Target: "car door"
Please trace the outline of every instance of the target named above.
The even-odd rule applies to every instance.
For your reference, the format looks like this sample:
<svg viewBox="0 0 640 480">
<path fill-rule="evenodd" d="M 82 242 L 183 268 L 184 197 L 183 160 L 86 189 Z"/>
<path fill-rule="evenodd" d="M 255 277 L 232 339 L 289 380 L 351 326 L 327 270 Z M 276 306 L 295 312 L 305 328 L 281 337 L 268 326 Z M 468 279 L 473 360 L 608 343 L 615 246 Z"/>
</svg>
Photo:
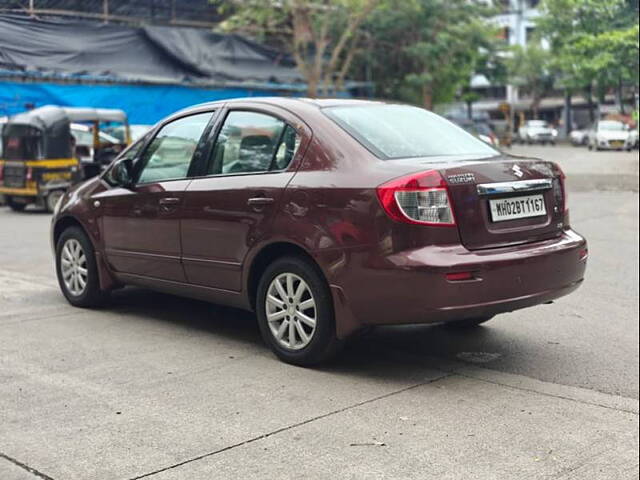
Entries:
<svg viewBox="0 0 640 480">
<path fill-rule="evenodd" d="M 234 108 L 225 112 L 211 142 L 206 170 L 201 178 L 195 178 L 186 190 L 182 226 L 182 259 L 188 281 L 193 284 L 232 291 L 240 291 L 242 263 L 249 250 L 266 235 L 279 206 L 283 191 L 293 176 L 311 138 L 311 130 L 296 117 L 275 107 L 248 108 L 234 103 Z"/>
<path fill-rule="evenodd" d="M 207 111 L 178 118 L 163 125 L 145 145 L 138 157 L 134 159 L 133 175 L 134 185 L 130 188 L 114 187 L 96 196 L 94 200 L 100 204 L 101 212 L 100 219 L 106 259 L 114 272 L 181 282 L 186 281 L 180 258 L 180 214 L 185 190 L 189 183 L 189 172 L 194 156 L 201 146 L 200 142 L 213 116 L 213 112 Z"/>
</svg>

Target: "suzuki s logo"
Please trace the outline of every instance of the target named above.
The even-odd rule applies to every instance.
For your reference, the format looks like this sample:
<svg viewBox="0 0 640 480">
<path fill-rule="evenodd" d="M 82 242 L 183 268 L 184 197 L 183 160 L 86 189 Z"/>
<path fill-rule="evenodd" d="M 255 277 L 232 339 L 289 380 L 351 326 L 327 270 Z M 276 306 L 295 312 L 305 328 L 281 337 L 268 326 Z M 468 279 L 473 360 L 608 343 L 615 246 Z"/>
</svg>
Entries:
<svg viewBox="0 0 640 480">
<path fill-rule="evenodd" d="M 524 173 L 521 168 L 517 165 L 514 165 L 512 168 L 513 174 L 519 178 L 521 178 L 524 174 Z"/>
</svg>

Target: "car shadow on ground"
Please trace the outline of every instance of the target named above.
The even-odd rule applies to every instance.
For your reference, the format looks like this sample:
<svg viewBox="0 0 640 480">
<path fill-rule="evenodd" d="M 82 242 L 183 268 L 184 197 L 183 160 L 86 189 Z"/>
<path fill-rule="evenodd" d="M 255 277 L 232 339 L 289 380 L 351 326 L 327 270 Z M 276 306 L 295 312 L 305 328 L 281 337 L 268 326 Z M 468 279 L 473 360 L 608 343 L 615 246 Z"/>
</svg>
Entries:
<svg viewBox="0 0 640 480">
<path fill-rule="evenodd" d="M 329 373 L 380 379 L 414 379 L 426 370 L 439 368 L 442 359 L 455 360 L 478 364 L 488 363 L 500 357 L 499 346 L 504 343 L 518 341 L 502 329 L 493 327 L 489 325 L 465 330 L 452 330 L 439 325 L 388 326 L 375 328 L 351 338 L 337 359 L 316 369 Z M 262 340 L 254 313 L 232 308 L 132 287 L 112 293 L 112 299 L 108 309 L 121 314 L 156 322 L 164 322 L 170 326 L 190 330 L 196 330 L 217 340 L 223 339 L 243 343 L 260 354 L 277 361 Z"/>
</svg>

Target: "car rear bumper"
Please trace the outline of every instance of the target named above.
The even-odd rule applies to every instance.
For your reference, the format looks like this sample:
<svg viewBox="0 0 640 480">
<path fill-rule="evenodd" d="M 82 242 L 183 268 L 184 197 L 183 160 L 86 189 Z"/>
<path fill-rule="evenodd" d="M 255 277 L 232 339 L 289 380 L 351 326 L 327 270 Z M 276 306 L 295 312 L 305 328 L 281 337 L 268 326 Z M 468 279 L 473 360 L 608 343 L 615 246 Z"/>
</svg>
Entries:
<svg viewBox="0 0 640 480">
<path fill-rule="evenodd" d="M 370 258 L 368 268 L 351 268 L 355 273 L 349 274 L 339 287 L 358 325 L 370 325 L 421 323 L 436 323 L 497 314 L 548 302 L 565 295 L 579 287 L 583 279 L 587 261 L 587 245 L 585 239 L 572 230 L 566 230 L 557 238 L 516 246 L 470 251 L 461 245 L 431 246 L 390 255 L 375 268 Z M 454 281 L 447 279 L 446 273 L 472 272 L 473 278 L 469 280 Z"/>
</svg>

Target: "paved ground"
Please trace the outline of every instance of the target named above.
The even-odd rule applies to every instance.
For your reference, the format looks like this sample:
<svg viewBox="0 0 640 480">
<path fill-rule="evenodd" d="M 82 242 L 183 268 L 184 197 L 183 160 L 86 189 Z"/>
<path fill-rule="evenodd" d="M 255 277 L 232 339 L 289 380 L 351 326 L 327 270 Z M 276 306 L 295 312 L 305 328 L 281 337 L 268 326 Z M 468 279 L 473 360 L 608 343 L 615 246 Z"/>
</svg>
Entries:
<svg viewBox="0 0 640 480">
<path fill-rule="evenodd" d="M 602 184 L 609 191 L 595 191 L 578 179 L 570 196 L 572 224 L 591 241 L 588 275 L 583 288 L 554 304 L 503 315 L 473 333 L 455 333 L 436 327 L 385 328 L 353 341 L 339 362 L 323 369 L 309 370 L 280 364 L 262 344 L 253 317 L 241 312 L 136 289 L 118 292 L 111 308 L 99 311 L 73 310 L 60 297 L 53 277 L 47 235 L 49 215 L 33 212 L 18 215 L 0 208 L 0 479 L 99 479 L 322 478 L 508 479 L 512 478 L 615 479 L 638 478 L 638 194 L 611 177 Z M 560 160 L 569 176 L 583 168 L 585 177 L 597 175 L 602 162 L 615 162 L 616 175 L 637 175 L 637 153 L 594 153 L 566 147 L 518 147 L 516 151 Z"/>
<path fill-rule="evenodd" d="M 585 147 L 574 147 L 570 145 L 546 146 L 529 146 L 515 145 L 509 152 L 518 155 L 552 159 L 560 164 L 568 176 L 568 182 L 574 191 L 611 190 L 624 190 L 638 192 L 638 181 L 639 167 L 637 150 L 629 152 L 623 151 L 609 151 L 591 152 Z"/>
</svg>

